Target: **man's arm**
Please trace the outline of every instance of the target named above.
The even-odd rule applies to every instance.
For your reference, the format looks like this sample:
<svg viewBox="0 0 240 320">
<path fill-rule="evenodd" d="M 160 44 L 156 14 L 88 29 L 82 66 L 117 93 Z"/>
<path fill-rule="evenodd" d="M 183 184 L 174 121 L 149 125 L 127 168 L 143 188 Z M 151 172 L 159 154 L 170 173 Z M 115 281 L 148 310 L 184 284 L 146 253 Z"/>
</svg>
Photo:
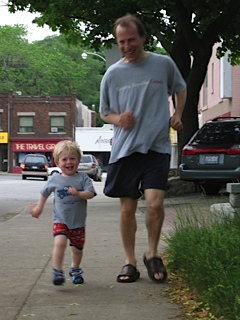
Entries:
<svg viewBox="0 0 240 320">
<path fill-rule="evenodd" d="M 110 113 L 107 115 L 100 114 L 102 115 L 100 115 L 102 119 L 103 120 L 108 123 L 121 127 L 125 129 L 129 129 L 133 127 L 134 123 L 134 117 L 132 112 L 130 111 L 126 111 L 120 114 Z"/>
<path fill-rule="evenodd" d="M 170 125 L 173 129 L 177 130 L 181 130 L 183 127 L 181 120 L 182 115 L 186 101 L 187 91 L 186 89 L 182 91 L 177 93 L 176 96 L 176 107 L 175 111 L 173 115 L 170 119 Z"/>
</svg>

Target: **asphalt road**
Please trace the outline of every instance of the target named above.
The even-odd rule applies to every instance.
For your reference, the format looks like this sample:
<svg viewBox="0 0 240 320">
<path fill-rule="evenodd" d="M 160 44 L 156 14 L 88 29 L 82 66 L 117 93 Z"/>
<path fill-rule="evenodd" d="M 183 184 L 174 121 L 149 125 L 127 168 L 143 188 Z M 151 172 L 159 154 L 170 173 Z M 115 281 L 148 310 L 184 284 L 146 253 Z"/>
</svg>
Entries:
<svg viewBox="0 0 240 320">
<path fill-rule="evenodd" d="M 29 205 L 35 203 L 37 200 L 39 195 L 39 191 L 45 182 L 44 180 L 39 179 L 32 179 L 22 180 L 21 175 L 9 174 L 5 173 L 1 173 L 0 176 L 0 221 L 4 221 L 7 220 L 18 213 L 25 209 L 26 210 Z"/>
<path fill-rule="evenodd" d="M 40 190 L 46 182 L 42 179 L 30 179 L 22 180 L 22 176 L 19 174 L 10 174 L 1 172 L 0 175 L 0 222 L 5 221 L 16 215 L 24 210 L 27 212 L 28 210 L 28 206 L 37 202 L 39 195 Z M 105 178 L 103 178 L 102 182 L 93 182 L 95 188 L 98 194 L 102 192 Z M 49 179 L 52 177 L 50 175 Z"/>
<path fill-rule="evenodd" d="M 22 180 L 21 175 L 4 173 L 0 172 L 0 222 L 5 221 L 9 219 L 13 216 L 24 210 L 27 212 L 28 210 L 28 206 L 35 203 L 38 199 L 39 195 L 39 191 L 46 182 L 42 179 L 32 179 Z M 224 191 L 216 196 L 209 196 L 205 197 L 207 201 L 210 205 L 217 202 L 228 202 L 228 195 Z M 102 194 L 103 187 L 105 180 L 105 176 L 101 182 L 93 182 L 95 188 L 98 194 Z M 202 201 L 203 195 L 199 193 L 189 195 L 188 201 L 189 203 L 198 201 L 198 199 Z M 179 203 L 181 203 L 181 196 L 177 196 L 175 200 Z M 170 198 L 170 202 L 174 204 L 174 198 Z M 186 198 L 184 198 L 183 202 L 186 206 Z"/>
</svg>

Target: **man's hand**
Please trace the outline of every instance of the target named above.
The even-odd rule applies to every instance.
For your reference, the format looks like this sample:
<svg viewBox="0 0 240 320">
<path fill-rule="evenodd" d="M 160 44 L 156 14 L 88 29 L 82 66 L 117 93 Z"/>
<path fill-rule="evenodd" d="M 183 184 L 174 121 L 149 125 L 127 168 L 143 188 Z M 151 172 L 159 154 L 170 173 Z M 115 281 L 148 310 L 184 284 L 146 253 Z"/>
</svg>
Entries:
<svg viewBox="0 0 240 320">
<path fill-rule="evenodd" d="M 118 126 L 123 128 L 125 129 L 129 129 L 133 127 L 134 126 L 134 122 L 135 120 L 132 112 L 130 111 L 126 111 L 124 112 L 119 115 L 118 124 L 117 124 Z"/>
<path fill-rule="evenodd" d="M 173 115 L 170 119 L 170 125 L 173 129 L 178 131 L 182 129 L 183 127 L 180 117 L 176 116 L 178 115 Z"/>
</svg>

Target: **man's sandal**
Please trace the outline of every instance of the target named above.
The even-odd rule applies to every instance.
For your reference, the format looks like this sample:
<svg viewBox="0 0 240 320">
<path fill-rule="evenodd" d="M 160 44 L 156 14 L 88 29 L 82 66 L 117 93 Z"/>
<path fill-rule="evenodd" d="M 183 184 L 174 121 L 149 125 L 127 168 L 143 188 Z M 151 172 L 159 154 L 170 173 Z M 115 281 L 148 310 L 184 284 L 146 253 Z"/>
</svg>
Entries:
<svg viewBox="0 0 240 320">
<path fill-rule="evenodd" d="M 161 283 L 166 281 L 165 280 L 167 279 L 167 272 L 165 267 L 160 257 L 154 257 L 152 258 L 147 260 L 145 255 L 144 254 L 143 261 L 147 269 L 149 278 L 153 281 L 157 283 Z M 159 273 L 163 274 L 163 278 L 161 279 L 157 279 L 155 278 L 155 274 L 159 274 Z"/>
<path fill-rule="evenodd" d="M 80 268 L 70 268 L 69 273 L 69 274 L 72 278 L 72 283 L 75 284 L 83 284 L 84 282 L 84 280 L 82 276 L 83 272 L 84 271 Z"/>
<path fill-rule="evenodd" d="M 64 273 L 63 270 L 53 269 L 53 284 L 56 285 L 60 285 L 64 283 L 65 281 Z"/>
<path fill-rule="evenodd" d="M 130 264 L 125 264 L 127 265 L 124 265 L 121 271 L 117 277 L 117 282 L 122 283 L 127 283 L 134 282 L 140 277 L 140 273 L 138 269 L 134 266 Z M 122 279 L 123 277 L 127 277 L 126 279 Z"/>
</svg>

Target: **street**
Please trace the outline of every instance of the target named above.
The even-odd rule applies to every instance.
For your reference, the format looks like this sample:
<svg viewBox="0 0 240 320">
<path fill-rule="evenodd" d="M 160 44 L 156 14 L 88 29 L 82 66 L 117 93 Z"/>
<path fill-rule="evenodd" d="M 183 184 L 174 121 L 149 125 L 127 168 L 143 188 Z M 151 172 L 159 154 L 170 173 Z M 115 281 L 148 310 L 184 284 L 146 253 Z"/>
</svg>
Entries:
<svg viewBox="0 0 240 320">
<path fill-rule="evenodd" d="M 46 182 L 42 179 L 31 179 L 23 180 L 21 175 L 15 174 L 1 173 L 0 176 L 0 223 L 7 220 L 24 210 L 28 211 L 28 206 L 35 203 L 38 199 L 40 190 Z M 104 178 L 102 182 L 93 182 L 96 190 L 98 194 L 102 194 L 103 184 L 105 180 Z"/>
<path fill-rule="evenodd" d="M 0 173 L 0 222 L 5 221 L 9 219 L 24 210 L 28 212 L 28 206 L 35 203 L 38 199 L 40 190 L 46 182 L 42 179 L 32 179 L 22 180 L 21 175 L 16 174 Z M 214 203 L 219 202 L 228 202 L 228 195 L 224 192 L 216 196 L 206 196 L 206 197 L 199 193 L 194 194 L 190 194 L 187 199 L 180 196 L 176 197 L 166 198 L 165 203 L 166 206 L 173 205 L 174 203 L 178 205 L 186 205 L 197 202 L 205 198 L 209 206 Z M 93 183 L 98 195 L 103 194 L 103 189 L 105 180 L 105 176 L 101 182 L 93 182 Z M 140 211 L 145 211 L 145 201 L 139 201 L 139 206 Z"/>
<path fill-rule="evenodd" d="M 0 211 L 0 222 L 10 218 L 20 212 L 26 207 L 31 204 L 37 201 L 39 195 L 39 191 L 45 182 L 46 181 L 40 180 L 35 179 L 23 180 L 21 175 L 17 175 L 5 173 L 1 173 L 0 178 L 0 204 L 1 202 Z"/>
</svg>

